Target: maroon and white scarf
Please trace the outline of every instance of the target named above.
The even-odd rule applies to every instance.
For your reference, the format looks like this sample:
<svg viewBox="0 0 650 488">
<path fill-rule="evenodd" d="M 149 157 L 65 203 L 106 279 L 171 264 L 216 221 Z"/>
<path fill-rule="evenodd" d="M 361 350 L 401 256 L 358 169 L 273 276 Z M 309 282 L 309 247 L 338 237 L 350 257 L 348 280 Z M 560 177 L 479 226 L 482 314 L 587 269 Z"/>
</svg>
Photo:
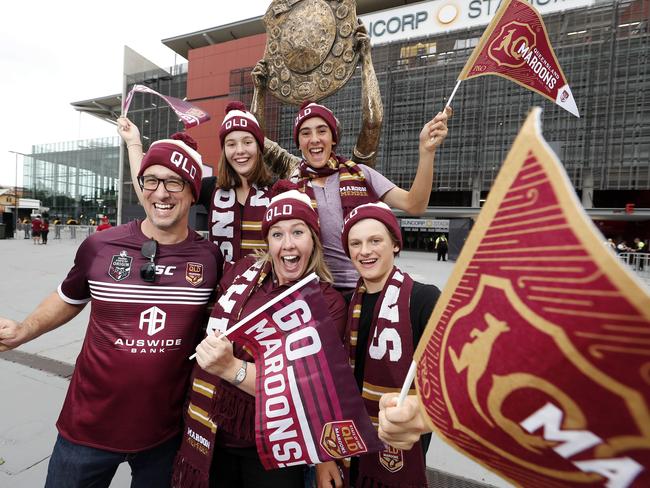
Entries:
<svg viewBox="0 0 650 488">
<path fill-rule="evenodd" d="M 209 238 L 220 248 L 226 262 L 234 263 L 242 257 L 252 253 L 257 249 L 266 249 L 267 245 L 261 232 L 261 225 L 263 217 L 270 200 L 268 187 L 259 187 L 254 184 L 250 186 L 249 192 L 242 210 L 237 198 L 235 188 L 228 190 L 216 188 L 212 197 L 209 220 L 210 224 Z"/>
<path fill-rule="evenodd" d="M 214 451 L 217 428 L 221 428 L 240 439 L 255 443 L 254 421 L 255 405 L 255 398 L 216 376 L 209 374 L 196 363 L 191 377 L 189 399 L 184 415 L 184 426 L 182 444 L 174 462 L 172 486 L 176 488 L 207 488 L 209 484 L 209 474 Z M 244 306 L 250 295 L 261 285 L 271 269 L 270 263 L 263 264 L 256 262 L 241 274 L 236 276 L 232 283 L 221 295 L 214 307 L 206 332 L 210 334 L 217 330 L 224 332 L 238 321 Z M 254 359 L 242 348 L 235 345 L 234 353 L 236 357 L 249 361 Z"/>
<path fill-rule="evenodd" d="M 367 203 L 373 203 L 379 200 L 373 189 L 368 183 L 362 170 L 355 162 L 333 155 L 332 155 L 324 167 L 315 169 L 309 166 L 304 159 L 299 165 L 299 175 L 297 183 L 301 191 L 306 193 L 312 201 L 312 205 L 316 208 L 316 198 L 312 187 L 311 180 L 322 177 L 326 177 L 339 172 L 339 190 L 343 212 L 343 217 L 347 216 L 349 212 L 358 206 Z"/>
<path fill-rule="evenodd" d="M 410 317 L 410 298 L 413 286 L 413 281 L 410 276 L 393 267 L 374 308 L 365 361 L 362 395 L 364 403 L 374 425 L 378 427 L 379 400 L 382 394 L 392 392 L 399 393 L 412 361 L 414 350 L 413 335 Z M 367 454 L 359 457 L 359 469 L 355 487 L 393 488 L 427 487 L 424 453 L 418 441 L 409 452 L 387 446 L 384 450 L 377 453 Z M 349 352 L 349 360 L 353 370 L 356 356 L 356 349 L 363 296 L 366 290 L 361 279 L 352 298 L 346 333 L 346 346 Z M 345 486 L 349 486 L 349 473 L 345 473 Z"/>
</svg>

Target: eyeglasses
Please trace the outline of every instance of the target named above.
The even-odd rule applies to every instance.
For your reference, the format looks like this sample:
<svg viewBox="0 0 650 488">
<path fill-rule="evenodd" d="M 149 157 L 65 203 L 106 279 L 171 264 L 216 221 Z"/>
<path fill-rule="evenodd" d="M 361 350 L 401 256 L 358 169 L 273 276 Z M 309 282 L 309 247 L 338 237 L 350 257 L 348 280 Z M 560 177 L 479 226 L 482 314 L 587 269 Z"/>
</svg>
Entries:
<svg viewBox="0 0 650 488">
<path fill-rule="evenodd" d="M 179 179 L 161 179 L 154 176 L 145 175 L 137 177 L 140 186 L 142 190 L 155 191 L 158 189 L 160 183 L 162 182 L 166 191 L 173 193 L 182 192 L 185 186 L 185 180 Z"/>
<path fill-rule="evenodd" d="M 151 261 L 144 264 L 140 269 L 140 276 L 143 281 L 151 283 L 155 282 L 155 265 L 154 261 L 157 251 L 157 241 L 153 239 L 144 242 L 141 249 L 142 255 Z"/>
</svg>

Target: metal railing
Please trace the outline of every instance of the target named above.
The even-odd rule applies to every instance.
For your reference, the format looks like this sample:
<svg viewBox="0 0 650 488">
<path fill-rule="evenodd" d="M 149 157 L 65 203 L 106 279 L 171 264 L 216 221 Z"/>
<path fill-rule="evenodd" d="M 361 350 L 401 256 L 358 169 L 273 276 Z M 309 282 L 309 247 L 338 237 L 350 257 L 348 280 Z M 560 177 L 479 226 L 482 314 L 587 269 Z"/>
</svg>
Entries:
<svg viewBox="0 0 650 488">
<path fill-rule="evenodd" d="M 75 241 L 80 242 L 95 232 L 97 226 L 93 225 L 49 225 L 48 241 L 55 240 Z M 31 229 L 19 228 L 16 232 L 16 238 L 23 238 L 27 239 L 32 237 Z"/>
<path fill-rule="evenodd" d="M 650 285 L 650 254 L 646 253 L 630 252 L 624 252 L 619 254 L 618 255 L 619 259 L 629 267 L 643 280 Z"/>
</svg>

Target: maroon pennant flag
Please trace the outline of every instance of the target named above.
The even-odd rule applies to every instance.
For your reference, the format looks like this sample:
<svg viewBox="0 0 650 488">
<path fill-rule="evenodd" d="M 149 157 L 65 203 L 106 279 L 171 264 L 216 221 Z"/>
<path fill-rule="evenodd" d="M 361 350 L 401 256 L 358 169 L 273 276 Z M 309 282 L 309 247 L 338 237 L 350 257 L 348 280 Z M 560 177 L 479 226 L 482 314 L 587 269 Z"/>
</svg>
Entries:
<svg viewBox="0 0 650 488">
<path fill-rule="evenodd" d="M 228 339 L 244 344 L 255 358 L 256 374 L 256 442 L 261 461 L 266 469 L 274 469 L 297 464 L 313 464 L 381 450 L 383 446 L 365 409 L 344 350 L 321 294 L 317 276 L 312 274 L 291 288 L 287 294 L 258 314 L 248 317 L 245 324 L 228 330 Z"/>
<path fill-rule="evenodd" d="M 540 108 L 534 108 L 519 133 L 438 302 L 415 355 L 418 393 L 434 429 L 450 444 L 517 485 L 529 487 L 650 487 L 650 295 L 646 286 L 603 245 L 604 240 L 582 208 L 562 166 L 540 134 Z"/>
<path fill-rule="evenodd" d="M 523 0 L 502 0 L 498 10 L 479 41 L 458 78 L 459 82 L 474 77 L 491 74 L 503 77 L 540 94 L 554 102 L 577 117 L 579 113 L 574 99 L 566 78 L 555 55 L 541 16 L 529 3 Z"/>
<path fill-rule="evenodd" d="M 136 92 L 144 93 L 148 93 L 159 96 L 170 106 L 183 122 L 185 129 L 197 126 L 204 122 L 210 120 L 210 115 L 200 108 L 186 101 L 174 97 L 163 95 L 148 87 L 147 86 L 135 84 L 127 96 L 123 105 L 123 116 L 127 115 L 129 107 L 133 97 Z"/>
</svg>

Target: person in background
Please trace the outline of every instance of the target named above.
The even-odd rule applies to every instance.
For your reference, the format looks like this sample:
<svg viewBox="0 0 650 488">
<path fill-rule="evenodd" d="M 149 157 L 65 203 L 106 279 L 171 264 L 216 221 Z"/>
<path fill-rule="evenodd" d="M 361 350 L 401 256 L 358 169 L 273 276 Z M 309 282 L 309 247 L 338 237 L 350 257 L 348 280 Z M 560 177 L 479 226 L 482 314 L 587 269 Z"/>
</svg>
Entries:
<svg viewBox="0 0 650 488">
<path fill-rule="evenodd" d="M 61 224 L 61 220 L 57 217 L 53 220 L 54 232 L 54 239 L 60 239 Z"/>
<path fill-rule="evenodd" d="M 32 239 L 34 244 L 40 244 L 40 237 L 42 226 L 42 222 L 40 214 L 36 214 L 31 222 L 31 227 Z"/>
<path fill-rule="evenodd" d="M 96 231 L 102 231 L 111 228 L 112 226 L 109 221 L 109 217 L 105 215 L 101 217 L 101 221 L 99 225 L 97 227 Z"/>
<path fill-rule="evenodd" d="M 41 232 L 41 237 L 42 243 L 43 245 L 47 245 L 48 240 L 49 228 L 49 221 L 48 217 L 44 217 L 42 221 Z"/>
<path fill-rule="evenodd" d="M 447 254 L 448 250 L 448 242 L 446 237 L 444 234 L 440 234 L 435 242 L 435 249 L 437 253 L 437 261 L 446 261 Z"/>
<path fill-rule="evenodd" d="M 30 237 L 31 222 L 26 218 L 24 218 L 22 222 L 23 226 L 24 234 L 24 239 L 29 239 Z"/>
</svg>

